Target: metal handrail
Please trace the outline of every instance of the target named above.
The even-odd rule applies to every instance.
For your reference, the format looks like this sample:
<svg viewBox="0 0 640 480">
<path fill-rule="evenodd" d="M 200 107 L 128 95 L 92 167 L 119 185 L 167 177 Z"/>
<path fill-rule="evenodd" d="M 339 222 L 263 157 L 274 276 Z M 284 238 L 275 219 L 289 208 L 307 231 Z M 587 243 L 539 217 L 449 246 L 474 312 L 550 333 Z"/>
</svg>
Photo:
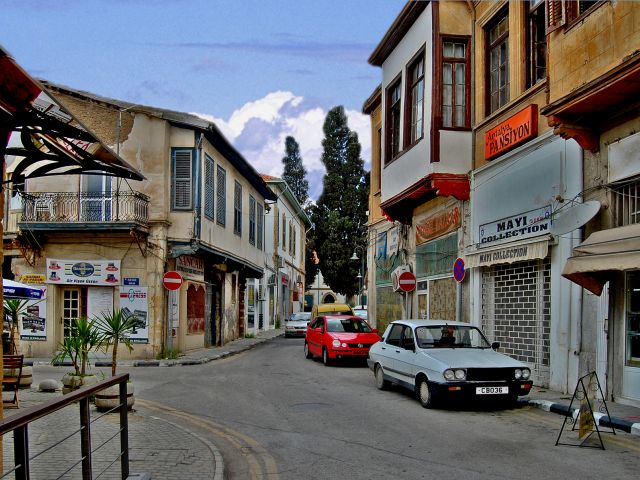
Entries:
<svg viewBox="0 0 640 480">
<path fill-rule="evenodd" d="M 72 467 L 82 462 L 82 480 L 92 480 L 92 474 L 91 453 L 92 455 L 90 428 L 91 424 L 89 402 L 90 396 L 103 390 L 113 385 L 119 384 L 119 404 L 112 410 L 119 410 L 120 420 L 120 451 L 121 475 L 123 480 L 129 477 L 127 384 L 129 373 L 123 373 L 92 385 L 86 386 L 60 397 L 26 409 L 0 421 L 0 435 L 4 435 L 9 432 L 14 431 L 14 468 L 0 478 L 14 472 L 16 480 L 30 480 L 29 462 L 40 454 L 29 458 L 28 431 L 28 425 L 32 422 L 47 416 L 78 401 L 80 412 L 80 429 L 74 433 L 80 433 L 81 441 L 81 460 Z M 59 444 L 68 439 L 68 437 L 55 443 L 54 446 Z"/>
</svg>

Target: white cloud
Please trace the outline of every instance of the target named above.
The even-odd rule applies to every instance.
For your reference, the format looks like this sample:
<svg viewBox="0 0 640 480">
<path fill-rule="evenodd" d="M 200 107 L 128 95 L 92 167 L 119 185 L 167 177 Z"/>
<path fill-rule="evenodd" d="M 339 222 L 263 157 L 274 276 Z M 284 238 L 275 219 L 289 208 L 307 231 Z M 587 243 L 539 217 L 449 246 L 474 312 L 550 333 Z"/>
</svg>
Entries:
<svg viewBox="0 0 640 480">
<path fill-rule="evenodd" d="M 285 136 L 293 136 L 298 143 L 310 186 L 310 196 L 316 199 L 322 188 L 322 181 L 325 171 L 320 159 L 322 153 L 323 125 L 327 111 L 320 107 L 307 105 L 302 97 L 295 95 L 291 92 L 277 91 L 268 94 L 260 99 L 247 103 L 233 112 L 228 120 L 201 113 L 194 114 L 215 123 L 228 140 L 236 147 L 258 172 L 280 177 L 282 173 L 282 164 L 281 160 L 284 155 Z M 361 156 L 365 162 L 365 168 L 369 170 L 371 146 L 370 118 L 355 110 L 346 110 L 350 129 L 357 133 L 362 149 Z"/>
</svg>

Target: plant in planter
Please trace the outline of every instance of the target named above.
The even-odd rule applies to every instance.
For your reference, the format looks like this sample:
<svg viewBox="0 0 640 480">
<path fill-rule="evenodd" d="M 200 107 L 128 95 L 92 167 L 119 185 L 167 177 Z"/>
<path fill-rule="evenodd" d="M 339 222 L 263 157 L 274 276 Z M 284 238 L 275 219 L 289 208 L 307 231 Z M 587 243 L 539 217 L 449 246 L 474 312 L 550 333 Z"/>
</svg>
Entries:
<svg viewBox="0 0 640 480">
<path fill-rule="evenodd" d="M 139 326 L 140 320 L 134 315 L 128 315 L 122 309 L 109 313 L 103 313 L 95 319 L 96 328 L 99 333 L 101 343 L 107 350 L 111 345 L 112 351 L 112 355 L 111 370 L 112 376 L 116 376 L 118 347 L 121 342 L 129 351 L 133 350 L 130 336 Z M 96 396 L 95 401 L 96 407 L 100 410 L 104 410 L 114 408 L 119 402 L 119 386 L 115 385 L 99 392 Z M 127 404 L 128 408 L 132 408 L 134 401 L 134 390 L 132 382 L 127 382 Z"/>
<path fill-rule="evenodd" d="M 91 351 L 100 349 L 102 345 L 100 335 L 93 322 L 83 317 L 71 320 L 70 334 L 59 345 L 59 349 L 52 359 L 51 363 L 55 365 L 64 362 L 66 358 L 70 359 L 74 368 L 74 373 L 67 373 L 63 378 L 63 393 L 68 393 L 85 385 L 90 384 L 97 383 L 98 379 L 94 374 L 88 374 L 87 369 L 89 365 L 88 356 Z"/>
</svg>

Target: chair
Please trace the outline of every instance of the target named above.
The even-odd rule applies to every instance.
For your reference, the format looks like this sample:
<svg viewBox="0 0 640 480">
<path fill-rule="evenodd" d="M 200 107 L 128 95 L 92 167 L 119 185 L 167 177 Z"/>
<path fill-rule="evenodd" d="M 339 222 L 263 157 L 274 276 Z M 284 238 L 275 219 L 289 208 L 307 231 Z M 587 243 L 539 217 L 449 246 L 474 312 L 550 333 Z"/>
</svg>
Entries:
<svg viewBox="0 0 640 480">
<path fill-rule="evenodd" d="M 6 389 L 10 391 L 13 390 L 13 399 L 9 401 L 3 401 L 3 406 L 8 407 L 19 408 L 19 404 L 18 391 L 22 372 L 24 355 L 3 355 L 3 378 L 2 382 L 3 390 Z"/>
</svg>

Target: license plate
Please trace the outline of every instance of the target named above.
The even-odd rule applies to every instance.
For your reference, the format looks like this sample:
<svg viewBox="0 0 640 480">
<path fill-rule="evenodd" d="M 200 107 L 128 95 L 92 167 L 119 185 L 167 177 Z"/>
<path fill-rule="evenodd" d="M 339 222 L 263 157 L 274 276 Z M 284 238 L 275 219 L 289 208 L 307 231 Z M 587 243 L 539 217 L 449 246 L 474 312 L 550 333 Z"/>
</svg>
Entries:
<svg viewBox="0 0 640 480">
<path fill-rule="evenodd" d="M 479 395 L 502 394 L 506 394 L 510 393 L 508 387 L 498 386 L 500 387 L 477 387 L 476 390 L 476 394 Z"/>
</svg>

